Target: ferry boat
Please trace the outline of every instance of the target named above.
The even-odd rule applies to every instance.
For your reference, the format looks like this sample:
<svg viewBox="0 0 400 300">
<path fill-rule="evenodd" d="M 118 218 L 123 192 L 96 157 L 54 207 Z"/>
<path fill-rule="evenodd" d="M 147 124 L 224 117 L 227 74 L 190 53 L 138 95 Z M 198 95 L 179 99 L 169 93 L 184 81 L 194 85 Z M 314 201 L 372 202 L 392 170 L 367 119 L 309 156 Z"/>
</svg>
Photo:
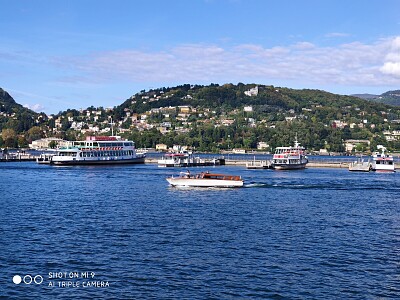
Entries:
<svg viewBox="0 0 400 300">
<path fill-rule="evenodd" d="M 125 140 L 118 136 L 88 136 L 85 141 L 74 141 L 66 147 L 58 149 L 55 155 L 51 157 L 50 165 L 89 165 L 112 164 L 123 164 L 144 163 L 145 158 L 145 154 L 137 154 L 135 149 L 134 142 Z"/>
<path fill-rule="evenodd" d="M 308 163 L 308 159 L 305 152 L 305 148 L 298 143 L 297 138 L 294 142 L 294 146 L 284 147 L 277 147 L 273 156 L 272 163 L 272 168 L 279 170 L 301 169 L 305 168 L 307 163 Z"/>
<path fill-rule="evenodd" d="M 395 166 L 393 156 L 386 154 L 385 151 L 387 150 L 384 146 L 380 145 L 377 146 L 378 150 L 374 152 L 372 158 L 373 158 L 372 167 L 371 169 L 374 171 L 383 172 L 395 172 Z M 381 150 L 381 152 L 378 151 Z"/>
<path fill-rule="evenodd" d="M 213 187 L 226 188 L 243 187 L 244 181 L 240 176 L 234 175 L 219 174 L 204 172 L 195 175 L 191 175 L 189 171 L 185 172 L 181 172 L 179 177 L 170 177 L 166 179 L 172 186 L 181 187 Z"/>
</svg>

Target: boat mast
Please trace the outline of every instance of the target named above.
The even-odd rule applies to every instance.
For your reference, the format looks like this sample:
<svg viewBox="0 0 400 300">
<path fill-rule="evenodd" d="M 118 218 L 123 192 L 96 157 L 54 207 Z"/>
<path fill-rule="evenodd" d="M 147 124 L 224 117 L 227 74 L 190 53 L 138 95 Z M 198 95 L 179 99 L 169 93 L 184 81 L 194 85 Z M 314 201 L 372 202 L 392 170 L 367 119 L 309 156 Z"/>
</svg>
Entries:
<svg viewBox="0 0 400 300">
<path fill-rule="evenodd" d="M 112 119 L 112 116 L 111 118 L 111 122 L 108 123 L 111 125 L 112 135 L 110 136 L 114 136 L 113 127 L 114 123 L 115 124 Z"/>
<path fill-rule="evenodd" d="M 298 148 L 296 147 L 299 147 L 300 144 L 298 143 L 297 132 L 295 136 L 294 147 Z"/>
</svg>

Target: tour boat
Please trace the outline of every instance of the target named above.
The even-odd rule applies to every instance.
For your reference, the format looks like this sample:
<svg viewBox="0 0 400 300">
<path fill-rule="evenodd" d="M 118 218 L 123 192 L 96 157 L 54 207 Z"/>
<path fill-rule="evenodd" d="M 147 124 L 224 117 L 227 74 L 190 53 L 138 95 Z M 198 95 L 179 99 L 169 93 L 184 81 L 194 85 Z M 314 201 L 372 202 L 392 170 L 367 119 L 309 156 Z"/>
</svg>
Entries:
<svg viewBox="0 0 400 300">
<path fill-rule="evenodd" d="M 377 151 L 373 153 L 373 157 L 372 168 L 373 171 L 384 172 L 395 172 L 395 166 L 393 156 L 389 155 L 385 153 L 386 149 L 383 145 L 378 145 L 377 148 L 383 152 L 381 152 Z"/>
<path fill-rule="evenodd" d="M 219 174 L 205 172 L 195 175 L 191 175 L 189 171 L 187 172 L 181 172 L 180 177 L 170 177 L 166 179 L 172 186 L 183 187 L 217 187 L 224 188 L 243 187 L 244 182 L 240 176 L 233 175 Z"/>
<path fill-rule="evenodd" d="M 282 170 L 301 169 L 305 168 L 307 163 L 308 163 L 308 159 L 305 152 L 305 148 L 298 143 L 297 138 L 294 142 L 294 146 L 284 147 L 277 147 L 273 156 L 272 165 L 274 169 Z"/>
<path fill-rule="evenodd" d="M 145 158 L 145 154 L 137 154 L 135 149 L 134 142 L 125 140 L 118 136 L 88 136 L 85 141 L 73 141 L 66 147 L 58 149 L 55 155 L 51 157 L 50 164 L 57 165 L 90 165 L 113 164 L 123 164 L 144 163 Z"/>
</svg>

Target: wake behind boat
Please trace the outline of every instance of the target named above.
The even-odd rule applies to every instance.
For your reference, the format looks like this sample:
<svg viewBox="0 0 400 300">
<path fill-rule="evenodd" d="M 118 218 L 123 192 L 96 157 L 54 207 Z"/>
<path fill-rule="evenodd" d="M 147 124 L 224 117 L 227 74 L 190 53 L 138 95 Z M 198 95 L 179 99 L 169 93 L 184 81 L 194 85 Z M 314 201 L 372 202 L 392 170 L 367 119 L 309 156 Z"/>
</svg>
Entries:
<svg viewBox="0 0 400 300">
<path fill-rule="evenodd" d="M 58 149 L 57 153 L 50 158 L 50 164 L 57 165 L 86 165 L 119 164 L 131 164 L 144 163 L 145 158 L 145 154 L 137 154 L 135 149 L 134 142 L 125 140 L 118 136 L 88 136 L 85 141 L 72 141 L 70 146 Z"/>
<path fill-rule="evenodd" d="M 240 176 L 234 175 L 219 174 L 204 172 L 195 175 L 191 175 L 189 171 L 187 172 L 181 172 L 179 177 L 170 177 L 166 179 L 172 186 L 183 187 L 219 187 L 224 188 L 243 187 L 244 182 Z"/>
</svg>

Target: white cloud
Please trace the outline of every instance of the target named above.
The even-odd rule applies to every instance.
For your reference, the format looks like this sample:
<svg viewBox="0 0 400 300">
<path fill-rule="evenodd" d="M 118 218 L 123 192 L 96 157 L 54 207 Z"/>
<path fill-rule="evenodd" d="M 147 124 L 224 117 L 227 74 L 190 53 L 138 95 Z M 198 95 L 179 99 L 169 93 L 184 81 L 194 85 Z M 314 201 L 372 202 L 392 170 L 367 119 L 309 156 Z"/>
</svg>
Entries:
<svg viewBox="0 0 400 300">
<path fill-rule="evenodd" d="M 24 104 L 23 106 L 36 112 L 41 112 L 45 110 L 45 107 L 43 105 L 39 104 L 34 104 L 32 105 L 28 104 Z"/>
<path fill-rule="evenodd" d="M 388 75 L 391 75 L 395 77 L 400 78 L 400 37 L 397 37 L 393 39 L 391 43 L 390 52 L 387 53 L 385 57 L 385 61 L 383 65 L 380 69 L 381 72 Z"/>
<path fill-rule="evenodd" d="M 155 52 L 148 52 L 136 50 L 124 50 L 100 53 L 85 57 L 61 58 L 58 61 L 78 71 L 80 76 L 89 78 L 93 81 L 115 82 L 119 81 L 136 82 L 190 82 L 196 83 L 205 82 L 240 82 L 256 81 L 262 83 L 287 80 L 323 85 L 331 84 L 366 86 L 377 85 L 399 84 L 400 64 L 399 52 L 400 44 L 400 37 L 383 39 L 370 44 L 355 42 L 334 46 L 324 47 L 308 42 L 303 42 L 285 46 L 265 47 L 254 44 L 244 44 L 231 47 L 223 47 L 216 45 L 194 44 L 180 45 L 166 50 Z"/>
</svg>

